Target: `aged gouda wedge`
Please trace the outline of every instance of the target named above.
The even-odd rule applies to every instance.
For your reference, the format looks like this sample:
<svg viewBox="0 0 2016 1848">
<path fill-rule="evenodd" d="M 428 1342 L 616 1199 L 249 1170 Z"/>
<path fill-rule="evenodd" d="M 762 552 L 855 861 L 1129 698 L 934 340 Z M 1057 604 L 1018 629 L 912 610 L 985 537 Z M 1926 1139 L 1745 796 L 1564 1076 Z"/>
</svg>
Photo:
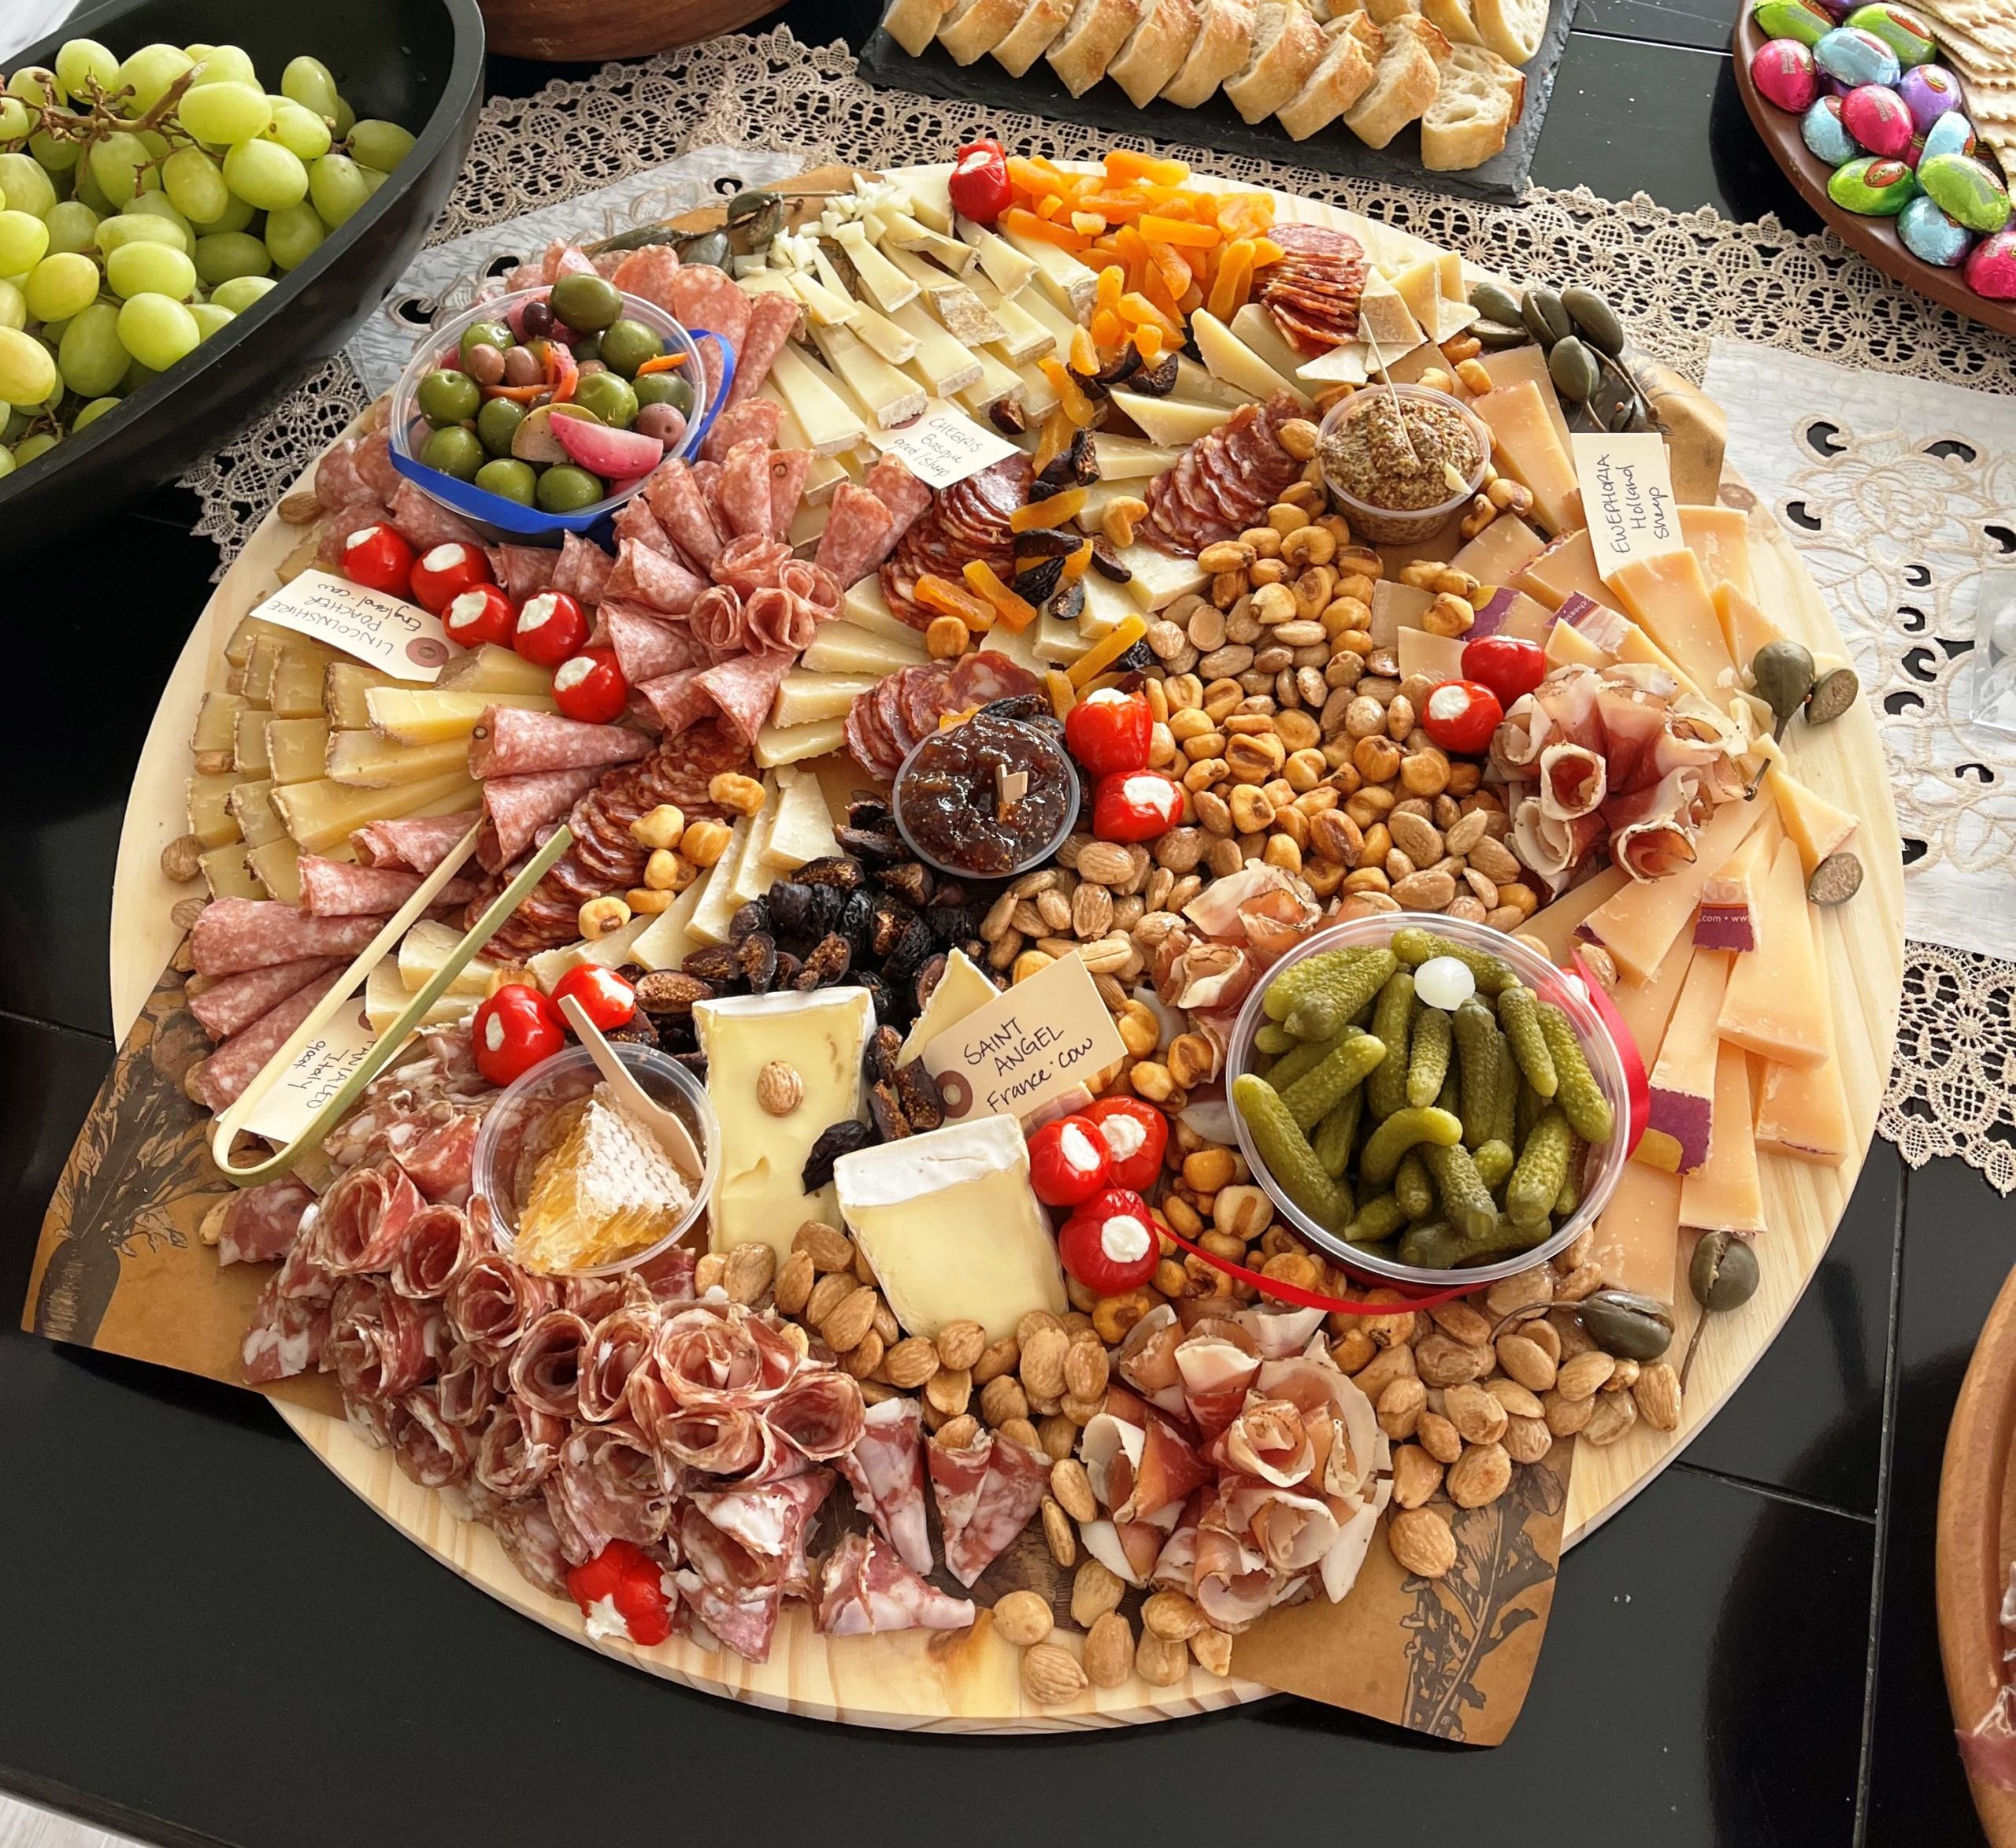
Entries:
<svg viewBox="0 0 2016 1848">
<path fill-rule="evenodd" d="M 1485 585 L 1504 585 L 1543 550 L 1544 541 L 1525 521 L 1509 514 L 1501 514 L 1479 534 L 1459 548 L 1450 561 L 1454 568 L 1468 572 Z"/>
<path fill-rule="evenodd" d="M 1643 1294 L 1670 1303 L 1674 1300 L 1682 1183 L 1678 1176 L 1637 1161 L 1625 1163 L 1614 1194 L 1595 1223 L 1590 1258 L 1601 1265 L 1606 1287 Z"/>
<path fill-rule="evenodd" d="M 1674 945 L 1651 978 L 1643 983 L 1620 982 L 1610 994 L 1614 1005 L 1629 1028 L 1649 1072 L 1660 1057 L 1673 1013 L 1694 957 L 1693 944 L 1684 935 Z"/>
<path fill-rule="evenodd" d="M 1722 804 L 1697 838 L 1694 864 L 1656 881 L 1629 885 L 1584 920 L 1585 933 L 1608 948 L 1620 968 L 1632 980 L 1643 980 L 1658 968 L 1670 947 L 1688 924 L 1707 880 L 1721 868 L 1766 813 L 1763 803 L 1755 800 Z"/>
<path fill-rule="evenodd" d="M 1707 1161 L 1684 1179 L 1681 1187 L 1680 1220 L 1688 1228 L 1752 1235 L 1766 1231 L 1751 1105 L 1747 1061 L 1740 1047 L 1724 1042 L 1720 1047 L 1714 1068 L 1714 1133 Z"/>
<path fill-rule="evenodd" d="M 1616 608 L 1616 597 L 1604 584 L 1596 570 L 1592 544 L 1585 529 L 1579 529 L 1557 538 L 1516 575 L 1512 583 L 1548 608 L 1559 609 L 1570 594 L 1579 594 L 1607 607 Z"/>
<path fill-rule="evenodd" d="M 1732 509 L 1682 506 L 1678 511 L 1684 543 L 1700 561 L 1704 576 L 1710 585 L 1729 583 L 1747 597 L 1752 594 L 1753 582 L 1749 559 L 1747 514 Z"/>
<path fill-rule="evenodd" d="M 1700 564 L 1691 551 L 1678 551 L 1629 561 L 1610 573 L 1610 584 L 1627 612 L 1688 678 L 1706 693 L 1733 683 L 1732 663 Z"/>
<path fill-rule="evenodd" d="M 1730 954 L 1703 950 L 1694 955 L 1651 1075 L 1651 1111 L 1646 1143 L 1658 1135 L 1674 1170 L 1686 1174 L 1701 1166 L 1709 1156 L 1718 1099 L 1716 1023 L 1729 978 Z M 1667 1165 L 1640 1144 L 1639 1157 Z M 1740 1121 L 1747 1127 L 1750 1120 L 1747 1105 Z"/>
<path fill-rule="evenodd" d="M 1549 372 L 1546 351 L 1535 343 L 1481 354 L 1477 356 L 1495 387 L 1502 388 L 1529 381 L 1540 394 L 1564 450 L 1572 452 L 1569 428 Z"/>
<path fill-rule="evenodd" d="M 1758 949 L 1737 960 L 1716 1024 L 1721 1038 L 1773 1061 L 1808 1069 L 1825 1061 L 1828 1054 L 1829 984 L 1807 913 L 1799 851 L 1795 841 L 1786 839 L 1778 847 L 1761 896 Z"/>
<path fill-rule="evenodd" d="M 1760 826 L 1703 888 L 1701 908 L 1694 925 L 1693 942 L 1703 948 L 1736 952 L 1749 952 L 1758 946 L 1759 896 L 1781 833 L 1773 826 Z"/>
<path fill-rule="evenodd" d="M 1566 966 L 1575 941 L 1577 928 L 1592 913 L 1628 887 L 1632 883 L 1624 870 L 1613 866 L 1600 871 L 1533 913 L 1521 928 L 1520 935 L 1536 937 L 1545 945 L 1549 957 L 1558 965 Z"/>
<path fill-rule="evenodd" d="M 1821 861 L 1840 847 L 1859 825 L 1857 817 L 1840 808 L 1794 777 L 1781 761 L 1773 763 L 1766 780 L 1787 834 L 1797 846 L 1803 872 L 1809 876 Z"/>
<path fill-rule="evenodd" d="M 1750 664 L 1760 648 L 1784 639 L 1781 630 L 1752 602 L 1747 595 L 1732 584 L 1725 582 L 1715 585 L 1713 598 L 1727 650 L 1747 684 Z"/>
<path fill-rule="evenodd" d="M 1756 1109 L 1755 1139 L 1758 1148 L 1816 1165 L 1836 1166 L 1853 1154 L 1858 1145 L 1850 1120 L 1842 1073 L 1829 1019 L 1828 1022 L 1828 1056 L 1821 1064 L 1807 1069 L 1773 1062 L 1763 1065 Z M 1808 923 L 1818 935 L 1818 918 L 1809 914 Z"/>
<path fill-rule="evenodd" d="M 1495 390 L 1475 400 L 1472 408 L 1492 428 L 1495 454 L 1503 468 L 1533 493 L 1536 513 L 1549 533 L 1558 534 L 1585 524 L 1580 489 L 1569 450 L 1558 437 L 1536 385 L 1529 380 Z"/>
</svg>

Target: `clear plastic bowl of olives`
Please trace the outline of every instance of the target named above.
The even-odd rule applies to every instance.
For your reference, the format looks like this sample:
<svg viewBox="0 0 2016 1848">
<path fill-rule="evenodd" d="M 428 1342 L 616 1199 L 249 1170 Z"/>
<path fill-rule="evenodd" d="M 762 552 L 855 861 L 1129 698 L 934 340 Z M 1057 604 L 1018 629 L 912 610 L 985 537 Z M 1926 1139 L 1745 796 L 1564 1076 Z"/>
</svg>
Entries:
<svg viewBox="0 0 2016 1848">
<path fill-rule="evenodd" d="M 565 531 L 584 532 L 628 500 L 660 459 L 694 453 L 710 420 L 706 379 L 697 344 L 684 328 L 653 303 L 619 291 L 598 275 L 565 276 L 555 283 L 487 299 L 434 328 L 417 350 L 394 392 L 391 423 L 394 465 L 437 502 L 475 523 L 492 539 L 555 540 Z M 569 418 L 584 429 L 555 433 L 554 424 Z"/>
</svg>

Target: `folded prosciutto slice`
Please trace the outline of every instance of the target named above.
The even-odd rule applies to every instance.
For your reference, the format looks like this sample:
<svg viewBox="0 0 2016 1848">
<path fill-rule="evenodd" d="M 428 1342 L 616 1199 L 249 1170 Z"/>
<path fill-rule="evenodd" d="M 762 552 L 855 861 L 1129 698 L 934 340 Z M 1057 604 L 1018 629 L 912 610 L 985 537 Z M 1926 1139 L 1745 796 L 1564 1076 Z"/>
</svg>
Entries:
<svg viewBox="0 0 2016 1848">
<path fill-rule="evenodd" d="M 743 1484 L 717 1490 L 693 1490 L 687 1498 L 717 1528 L 754 1554 L 780 1561 L 780 1583 L 787 1591 L 802 1591 L 809 1585 L 806 1546 L 813 1518 L 832 1489 L 836 1480 L 831 1471 L 819 1469 L 773 1482 Z"/>
<path fill-rule="evenodd" d="M 759 1663 L 768 1660 L 784 1592 L 784 1560 L 755 1554 L 715 1525 L 690 1501 L 681 1507 L 678 1530 L 680 1554 L 685 1563 L 675 1578 L 684 1609 L 721 1642 L 749 1660 Z"/>
<path fill-rule="evenodd" d="M 973 1442 L 956 1450 L 933 1441 L 927 1447 L 927 1465 L 939 1513 L 947 1567 L 962 1585 L 970 1586 L 1021 1533 L 1047 1492 L 1051 1466 L 1048 1456 L 997 1432 L 983 1431 Z"/>
<path fill-rule="evenodd" d="M 847 1535 L 821 1565 L 815 1623 L 821 1632 L 839 1635 L 873 1635 L 918 1628 L 947 1630 L 965 1628 L 975 1621 L 976 1610 L 972 1601 L 955 1598 L 934 1588 L 873 1536 L 857 1532 Z"/>
<path fill-rule="evenodd" d="M 914 1398 L 896 1396 L 867 1409 L 854 1449 L 835 1460 L 853 1491 L 858 1508 L 869 1515 L 906 1565 L 919 1573 L 929 1572 L 933 1565 L 925 1511 L 925 1474 L 921 1407 Z"/>
</svg>

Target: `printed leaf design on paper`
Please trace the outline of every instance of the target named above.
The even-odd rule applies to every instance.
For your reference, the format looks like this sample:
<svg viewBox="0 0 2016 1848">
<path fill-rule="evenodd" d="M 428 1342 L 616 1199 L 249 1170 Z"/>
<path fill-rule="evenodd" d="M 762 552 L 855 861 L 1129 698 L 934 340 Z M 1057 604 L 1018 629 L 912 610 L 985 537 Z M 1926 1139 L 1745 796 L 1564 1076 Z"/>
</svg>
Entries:
<svg viewBox="0 0 2016 1848">
<path fill-rule="evenodd" d="M 1528 1592 L 1552 1580 L 1555 1571 L 1540 1551 L 1531 1531 L 1536 1517 L 1557 1516 L 1565 1499 L 1565 1481 L 1550 1463 L 1516 1469 L 1509 1491 L 1493 1503 L 1473 1509 L 1446 1508 L 1457 1546 L 1456 1565 L 1440 1581 L 1408 1576 L 1404 1587 L 1414 1594 L 1414 1607 L 1402 1624 L 1410 1634 L 1405 1650 L 1410 1676 L 1403 1725 L 1456 1741 L 1466 1739 L 1465 1715 L 1486 1703 L 1476 1678 L 1484 1661 L 1538 1614 L 1525 1600 Z"/>
<path fill-rule="evenodd" d="M 45 1222 L 44 1242 L 54 1239 L 37 1291 L 33 1326 L 47 1338 L 91 1343 L 117 1287 L 120 1261 L 138 1248 L 183 1247 L 187 1242 L 176 1208 L 194 1196 L 221 1193 L 224 1185 L 209 1158 L 206 1132 L 209 1119 L 181 1088 L 189 1069 L 210 1050 L 201 1028 L 183 1006 L 183 976 L 171 965 L 163 972 L 97 1096 L 58 1183 Z"/>
</svg>

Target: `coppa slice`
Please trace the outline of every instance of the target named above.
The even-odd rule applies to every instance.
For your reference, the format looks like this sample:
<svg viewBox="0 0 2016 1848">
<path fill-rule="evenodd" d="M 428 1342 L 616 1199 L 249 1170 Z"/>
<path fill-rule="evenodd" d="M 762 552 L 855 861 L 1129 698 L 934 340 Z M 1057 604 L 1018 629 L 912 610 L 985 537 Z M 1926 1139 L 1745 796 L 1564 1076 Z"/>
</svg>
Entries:
<svg viewBox="0 0 2016 1848">
<path fill-rule="evenodd" d="M 934 1440 L 926 1446 L 928 1466 L 940 1517 L 947 1568 L 962 1585 L 970 1586 L 1021 1533 L 1047 1492 L 1051 1465 L 1047 1456 L 997 1431 L 984 1431 L 970 1444 L 953 1450 Z"/>
</svg>

